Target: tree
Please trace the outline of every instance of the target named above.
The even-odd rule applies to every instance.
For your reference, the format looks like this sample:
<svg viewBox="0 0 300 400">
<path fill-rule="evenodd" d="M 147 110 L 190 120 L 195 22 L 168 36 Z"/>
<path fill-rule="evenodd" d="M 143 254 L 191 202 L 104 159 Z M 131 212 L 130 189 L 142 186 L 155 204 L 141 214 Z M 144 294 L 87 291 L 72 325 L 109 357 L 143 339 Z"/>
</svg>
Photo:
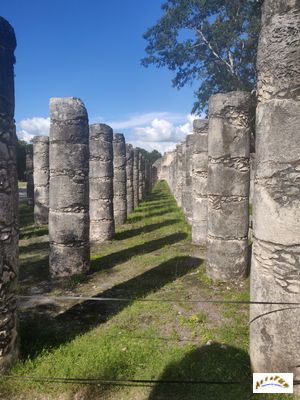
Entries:
<svg viewBox="0 0 300 400">
<path fill-rule="evenodd" d="M 26 181 L 26 150 L 27 142 L 22 140 L 17 139 L 17 143 L 16 152 L 17 166 L 18 180 L 22 181 Z"/>
<path fill-rule="evenodd" d="M 159 67 L 166 67 L 177 74 L 172 82 L 174 87 L 180 88 L 194 81 L 200 81 L 200 87 L 195 93 L 197 100 L 194 104 L 192 112 L 197 113 L 207 109 L 208 100 L 211 95 L 220 92 L 226 92 L 234 90 L 245 90 L 250 91 L 255 88 L 256 80 L 256 72 L 255 65 L 260 22 L 260 13 L 262 0 L 168 0 L 161 6 L 163 14 L 156 24 L 145 32 L 144 37 L 148 42 L 146 49 L 147 56 L 142 59 L 142 65 L 147 66 L 153 64 Z"/>
<path fill-rule="evenodd" d="M 142 153 L 146 160 L 147 159 L 151 164 L 151 165 L 158 159 L 162 157 L 161 153 L 156 150 L 151 150 L 153 151 L 149 152 L 147 150 L 140 148 L 138 148 L 141 153 Z"/>
</svg>

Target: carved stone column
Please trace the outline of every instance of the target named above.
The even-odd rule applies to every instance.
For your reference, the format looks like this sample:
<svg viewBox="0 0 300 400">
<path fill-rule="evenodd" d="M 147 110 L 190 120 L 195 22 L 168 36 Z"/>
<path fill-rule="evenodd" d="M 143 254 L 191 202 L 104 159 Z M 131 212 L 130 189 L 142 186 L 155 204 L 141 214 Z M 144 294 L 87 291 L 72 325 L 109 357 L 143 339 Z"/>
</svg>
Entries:
<svg viewBox="0 0 300 400">
<path fill-rule="evenodd" d="M 106 240 L 110 240 L 114 237 L 115 229 L 114 221 L 113 200 L 113 132 L 111 127 L 105 124 L 92 124 L 90 128 L 89 148 L 90 148 L 89 174 L 90 210 L 90 241 L 93 243 L 100 243 Z"/>
<path fill-rule="evenodd" d="M 218 94 L 211 97 L 209 103 L 208 165 L 208 180 L 207 184 L 208 208 L 207 253 L 207 273 L 213 280 L 236 280 L 247 276 L 248 261 L 249 187 L 250 181 L 250 170 L 249 165 L 251 125 L 254 112 L 250 94 L 245 92 L 231 92 L 224 94 Z"/>
<path fill-rule="evenodd" d="M 87 112 L 84 105 L 80 99 L 71 97 L 67 98 L 50 98 L 50 115 L 51 119 L 50 134 L 50 200 L 49 223 L 50 255 L 50 273 L 52 277 L 70 276 L 87 272 L 90 266 L 89 223 L 89 129 Z"/>
<path fill-rule="evenodd" d="M 17 287 L 18 265 L 18 197 L 16 158 L 16 143 L 17 139 L 15 130 L 14 115 L 14 64 L 15 62 L 14 51 L 16 47 L 16 40 L 13 28 L 4 18 L 0 17 L 0 372 L 4 372 L 18 358 L 18 334 L 17 311 Z"/>
<path fill-rule="evenodd" d="M 300 99 L 299 95 L 300 79 L 300 2 L 293 0 L 265 0 L 263 5 L 262 24 L 257 57 L 258 82 L 257 86 L 258 102 L 256 113 L 256 170 L 254 188 L 253 215 L 253 247 L 251 273 L 251 301 L 300 303 Z M 300 321 L 299 306 L 285 305 L 251 305 L 250 350 L 251 361 L 254 372 L 294 372 L 294 380 L 300 380 Z M 294 386 L 294 393 L 299 393 L 299 386 Z"/>
</svg>

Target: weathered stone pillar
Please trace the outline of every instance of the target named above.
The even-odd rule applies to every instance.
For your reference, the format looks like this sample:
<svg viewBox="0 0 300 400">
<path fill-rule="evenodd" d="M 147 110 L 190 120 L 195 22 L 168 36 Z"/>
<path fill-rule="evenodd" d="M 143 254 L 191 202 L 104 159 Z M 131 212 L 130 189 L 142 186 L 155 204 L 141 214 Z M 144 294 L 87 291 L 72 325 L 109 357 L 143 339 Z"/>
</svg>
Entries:
<svg viewBox="0 0 300 400">
<path fill-rule="evenodd" d="M 133 212 L 134 208 L 134 194 L 133 175 L 133 171 L 134 155 L 133 146 L 130 144 L 126 144 L 126 169 L 127 189 L 127 215 L 128 215 Z"/>
<path fill-rule="evenodd" d="M 139 189 L 138 196 L 139 202 L 143 200 L 144 196 L 143 197 L 144 177 L 144 158 L 141 152 L 139 152 Z"/>
<path fill-rule="evenodd" d="M 208 208 L 207 255 L 207 273 L 212 279 L 225 281 L 243 278 L 247 275 L 248 257 L 248 226 L 249 186 L 250 176 L 249 165 L 251 124 L 253 116 L 253 108 L 250 94 L 245 92 L 230 92 L 230 93 L 211 96 L 209 103 L 208 165 L 208 180 L 207 184 Z"/>
<path fill-rule="evenodd" d="M 36 224 L 48 224 L 49 206 L 49 138 L 45 136 L 36 136 L 33 140 L 34 179 L 34 219 Z"/>
<path fill-rule="evenodd" d="M 133 159 L 133 185 L 134 205 L 134 209 L 138 207 L 139 201 L 139 150 L 136 148 L 134 148 Z"/>
<path fill-rule="evenodd" d="M 145 162 L 145 194 L 148 195 L 151 191 L 151 166 L 149 160 L 146 159 Z"/>
<path fill-rule="evenodd" d="M 25 148 L 26 156 L 26 172 L 27 192 L 27 204 L 31 207 L 34 203 L 34 188 L 33 167 L 33 145 L 31 144 L 27 144 Z"/>
<path fill-rule="evenodd" d="M 89 129 L 87 112 L 84 105 L 80 99 L 71 97 L 69 98 L 50 98 L 50 115 L 51 119 L 50 134 L 50 201 L 49 224 L 50 254 L 50 273 L 52 277 L 60 277 L 74 275 L 89 271 L 90 261 L 89 232 Z"/>
<path fill-rule="evenodd" d="M 196 119 L 193 123 L 193 129 L 195 137 L 193 154 L 192 157 L 192 243 L 204 246 L 206 245 L 207 231 L 207 184 L 208 162 L 208 120 L 204 119 Z"/>
<path fill-rule="evenodd" d="M 251 277 L 251 301 L 300 303 L 300 99 L 299 95 L 300 73 L 300 2 L 293 0 L 278 1 L 272 0 L 265 0 L 263 5 L 262 28 L 259 41 L 257 62 L 258 78 L 258 104 L 256 114 L 256 172 L 254 188 L 254 202 L 253 207 L 254 229 Z M 294 372 L 294 380 L 300 380 L 300 323 L 299 306 L 277 305 L 251 305 L 250 344 L 251 361 L 254 372 Z M 293 391 L 299 393 L 299 386 L 295 386 Z"/>
<path fill-rule="evenodd" d="M 113 137 L 113 151 L 114 159 L 113 157 L 114 175 L 114 182 L 113 186 L 114 190 L 114 217 L 116 226 L 117 225 L 126 223 L 127 215 L 127 209 L 126 178 L 126 149 L 124 135 L 119 133 L 115 133 Z"/>
<path fill-rule="evenodd" d="M 90 127 L 89 150 L 90 148 L 89 175 L 90 211 L 90 241 L 93 243 L 100 243 L 106 240 L 110 240 L 114 237 L 115 229 L 114 221 L 113 200 L 113 132 L 111 127 L 105 124 L 93 124 Z"/>
<path fill-rule="evenodd" d="M 18 249 L 18 196 L 17 179 L 16 156 L 16 138 L 14 118 L 14 62 L 15 64 L 14 52 L 16 45 L 14 30 L 4 18 L 0 17 L 0 177 L 0 289 L 0 372 L 4 372 L 18 358 L 17 303 Z"/>
<path fill-rule="evenodd" d="M 195 135 L 191 134 L 186 136 L 186 142 L 185 140 L 186 145 L 185 158 L 186 158 L 185 163 L 185 168 L 184 172 L 185 176 L 185 182 L 182 200 L 183 210 L 187 221 L 191 226 L 192 222 L 192 160 L 193 150 L 194 136 Z"/>
</svg>

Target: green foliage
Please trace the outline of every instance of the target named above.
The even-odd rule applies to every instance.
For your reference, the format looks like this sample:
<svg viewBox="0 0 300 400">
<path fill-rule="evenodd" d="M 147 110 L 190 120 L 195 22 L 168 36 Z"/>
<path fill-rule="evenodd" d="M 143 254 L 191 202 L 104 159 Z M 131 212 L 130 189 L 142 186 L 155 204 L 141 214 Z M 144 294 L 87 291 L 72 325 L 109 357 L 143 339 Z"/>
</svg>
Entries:
<svg viewBox="0 0 300 400">
<path fill-rule="evenodd" d="M 140 148 L 139 149 L 141 153 L 142 153 L 146 160 L 147 159 L 152 164 L 158 159 L 162 157 L 161 153 L 160 152 L 156 150 L 151 150 L 153 151 L 149 152 L 147 150 Z"/>
<path fill-rule="evenodd" d="M 174 87 L 180 88 L 194 81 L 200 82 L 200 86 L 195 93 L 197 100 L 194 104 L 193 112 L 200 112 L 207 109 L 208 100 L 211 95 L 220 92 L 226 92 L 234 90 L 251 90 L 255 87 L 256 79 L 255 64 L 260 21 L 261 0 L 167 0 L 161 7 L 163 11 L 163 15 L 156 24 L 145 32 L 144 37 L 148 43 L 145 50 L 148 56 L 142 59 L 142 64 L 146 67 L 153 64 L 159 67 L 166 67 L 176 73 L 173 83 Z"/>
<path fill-rule="evenodd" d="M 27 144 L 25 141 L 21 140 L 17 140 L 16 154 L 17 158 L 17 166 L 18 180 L 23 181 L 27 180 L 26 179 L 26 148 Z"/>
</svg>

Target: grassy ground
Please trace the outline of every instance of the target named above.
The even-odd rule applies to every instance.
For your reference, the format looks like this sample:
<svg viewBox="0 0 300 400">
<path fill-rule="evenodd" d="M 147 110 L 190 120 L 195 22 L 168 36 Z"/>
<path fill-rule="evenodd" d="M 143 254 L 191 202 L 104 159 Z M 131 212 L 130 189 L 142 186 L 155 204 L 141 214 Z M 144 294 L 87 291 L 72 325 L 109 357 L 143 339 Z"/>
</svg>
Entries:
<svg viewBox="0 0 300 400">
<path fill-rule="evenodd" d="M 248 306 L 204 304 L 186 302 L 192 299 L 228 299 L 245 300 L 249 299 L 248 282 L 238 284 L 212 283 L 205 275 L 204 253 L 197 247 L 190 244 L 190 230 L 165 183 L 159 182 L 151 194 L 118 230 L 114 240 L 92 249 L 91 273 L 87 276 L 80 276 L 60 281 L 49 281 L 48 276 L 48 240 L 46 227 L 34 227 L 32 217 L 32 212 L 25 203 L 21 203 L 20 280 L 20 294 L 46 294 L 50 296 L 49 301 L 33 300 L 22 300 L 20 305 L 21 359 L 10 373 L 23 376 L 116 379 L 194 380 L 225 380 L 252 381 L 248 353 Z M 201 400 L 291 399 L 291 396 L 253 395 L 251 384 L 235 385 L 195 385 L 158 383 L 152 386 L 78 385 L 11 380 L 0 381 L 0 399 L 75 399 L 144 400 L 148 399 Z M 101 302 L 83 301 L 70 303 L 58 301 L 53 297 L 62 295 L 118 297 L 135 299 L 127 302 Z M 163 302 L 171 299 L 175 302 Z M 147 302 L 139 300 L 156 300 Z"/>
</svg>

